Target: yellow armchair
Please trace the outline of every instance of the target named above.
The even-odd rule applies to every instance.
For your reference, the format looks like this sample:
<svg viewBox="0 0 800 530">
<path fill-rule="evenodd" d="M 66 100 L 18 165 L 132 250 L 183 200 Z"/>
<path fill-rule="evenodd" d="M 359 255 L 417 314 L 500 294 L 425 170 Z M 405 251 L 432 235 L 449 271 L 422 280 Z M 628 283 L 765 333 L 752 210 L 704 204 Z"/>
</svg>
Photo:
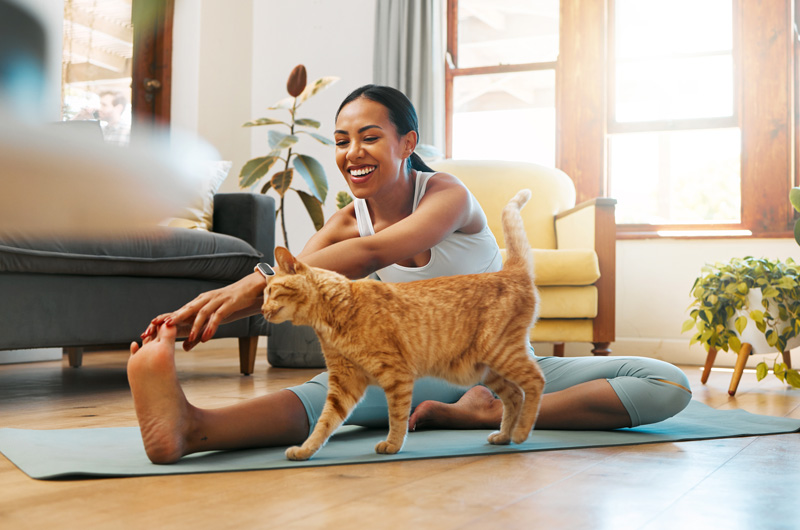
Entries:
<svg viewBox="0 0 800 530">
<path fill-rule="evenodd" d="M 598 198 L 575 205 L 576 197 L 574 184 L 568 176 L 560 170 L 523 162 L 499 161 L 443 160 L 430 164 L 433 169 L 452 174 L 459 178 L 477 198 L 487 216 L 488 223 L 501 248 L 505 247 L 501 227 L 501 211 L 509 199 L 520 189 L 527 188 L 532 191 L 532 199 L 522 211 L 526 230 L 533 250 L 537 280 L 541 296 L 540 319 L 531 334 L 531 342 L 554 343 L 554 355 L 563 356 L 565 342 L 588 342 L 593 344 L 592 354 L 609 355 L 611 342 L 615 341 L 615 262 L 616 228 L 614 217 L 615 199 Z"/>
</svg>

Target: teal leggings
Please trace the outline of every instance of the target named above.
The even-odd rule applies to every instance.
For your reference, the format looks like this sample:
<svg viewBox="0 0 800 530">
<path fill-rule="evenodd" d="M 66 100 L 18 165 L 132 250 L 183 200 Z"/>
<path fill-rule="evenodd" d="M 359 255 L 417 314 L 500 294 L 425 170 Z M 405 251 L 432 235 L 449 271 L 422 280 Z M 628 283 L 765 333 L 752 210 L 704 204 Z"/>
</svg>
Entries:
<svg viewBox="0 0 800 530">
<path fill-rule="evenodd" d="M 691 399 L 688 380 L 683 372 L 671 364 L 653 359 L 638 357 L 535 357 L 543 371 L 546 379 L 545 393 L 559 391 L 581 383 L 599 379 L 607 379 L 630 415 L 632 427 L 661 421 L 673 416 L 685 408 Z M 384 392 L 379 386 L 369 386 L 361 402 L 357 406 L 347 420 L 346 424 L 374 427 L 386 427 L 388 423 L 388 408 Z M 439 379 L 427 377 L 419 380 L 415 383 L 412 399 L 412 409 L 422 402 L 428 400 L 450 403 L 456 402 L 469 388 L 454 385 Z M 306 383 L 289 389 L 299 397 L 306 409 L 311 431 L 316 424 L 324 406 L 328 385 L 328 372 L 323 372 Z"/>
</svg>

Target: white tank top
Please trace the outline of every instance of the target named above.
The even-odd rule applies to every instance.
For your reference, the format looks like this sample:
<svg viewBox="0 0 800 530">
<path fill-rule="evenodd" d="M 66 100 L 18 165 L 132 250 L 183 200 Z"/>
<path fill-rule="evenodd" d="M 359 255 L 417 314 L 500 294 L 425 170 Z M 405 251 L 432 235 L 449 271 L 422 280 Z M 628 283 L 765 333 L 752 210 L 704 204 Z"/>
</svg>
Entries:
<svg viewBox="0 0 800 530">
<path fill-rule="evenodd" d="M 456 232 L 452 233 L 431 249 L 431 260 L 423 267 L 409 267 L 393 264 L 377 271 L 377 275 L 382 281 L 395 283 L 419 280 L 437 277 L 499 271 L 502 267 L 502 259 L 496 239 L 486 225 L 481 232 L 470 234 Z M 374 229 L 365 200 L 356 198 L 354 202 L 358 228 L 361 237 L 375 235 Z M 417 207 L 425 192 L 428 180 L 435 173 L 418 171 L 417 175 L 412 213 Z"/>
</svg>

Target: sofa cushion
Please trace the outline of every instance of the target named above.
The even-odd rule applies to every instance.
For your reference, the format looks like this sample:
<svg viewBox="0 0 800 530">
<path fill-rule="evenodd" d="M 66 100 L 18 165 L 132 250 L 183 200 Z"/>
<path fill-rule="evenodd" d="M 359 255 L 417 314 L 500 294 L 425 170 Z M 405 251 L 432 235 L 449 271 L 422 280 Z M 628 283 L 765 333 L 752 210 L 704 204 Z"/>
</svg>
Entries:
<svg viewBox="0 0 800 530">
<path fill-rule="evenodd" d="M 172 277 L 230 281 L 239 279 L 252 271 L 254 264 L 264 256 L 245 242 L 234 237 L 210 232 L 177 228 L 165 228 L 159 227 L 145 233 L 134 233 L 113 238 L 99 239 L 54 239 L 46 240 L 14 236 L 3 236 L 0 240 L 0 272 L 19 272 L 49 274 L 136 276 L 157 277 Z"/>
</svg>

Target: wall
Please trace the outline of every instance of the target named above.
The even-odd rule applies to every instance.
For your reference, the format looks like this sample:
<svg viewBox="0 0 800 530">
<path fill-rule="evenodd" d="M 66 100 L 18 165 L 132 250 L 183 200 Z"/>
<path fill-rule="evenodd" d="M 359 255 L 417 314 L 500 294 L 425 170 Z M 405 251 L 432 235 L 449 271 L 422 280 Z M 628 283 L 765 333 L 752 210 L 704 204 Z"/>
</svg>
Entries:
<svg viewBox="0 0 800 530">
<path fill-rule="evenodd" d="M 287 111 L 268 111 L 267 108 L 288 95 L 285 88 L 288 75 L 297 64 L 305 64 L 309 82 L 321 77 L 338 76 L 340 80 L 305 103 L 297 116 L 312 118 L 322 122 L 320 133 L 332 139 L 334 127 L 334 117 L 340 103 L 350 91 L 372 81 L 375 0 L 340 0 L 336 2 L 320 0 L 253 0 L 253 23 L 260 29 L 254 33 L 252 110 L 254 117 L 276 117 L 285 120 Z M 323 165 L 328 179 L 329 191 L 324 210 L 326 220 L 335 210 L 335 195 L 339 191 L 348 189 L 334 161 L 334 149 L 306 136 L 296 145 L 299 152 L 313 156 Z M 285 201 L 290 250 L 298 253 L 315 230 L 303 206 L 294 192 L 289 192 Z M 252 156 L 262 156 L 268 153 L 267 137 L 268 127 L 254 128 L 251 143 Z M 299 179 L 294 184 L 300 189 L 307 190 L 306 184 Z M 284 244 L 278 228 L 276 243 Z"/>
</svg>

